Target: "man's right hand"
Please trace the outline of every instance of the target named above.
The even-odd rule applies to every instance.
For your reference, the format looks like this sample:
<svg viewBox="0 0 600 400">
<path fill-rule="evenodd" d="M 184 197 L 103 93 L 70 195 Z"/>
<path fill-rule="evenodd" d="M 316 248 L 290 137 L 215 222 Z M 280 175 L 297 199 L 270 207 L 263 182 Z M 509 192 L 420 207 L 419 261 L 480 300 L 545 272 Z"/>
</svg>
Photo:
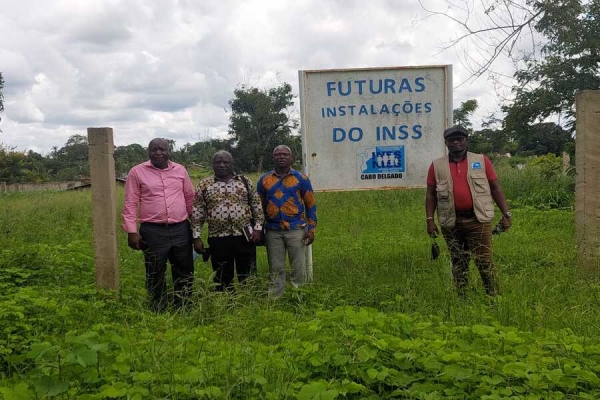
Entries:
<svg viewBox="0 0 600 400">
<path fill-rule="evenodd" d="M 137 233 L 128 233 L 128 246 L 133 249 L 136 250 L 141 250 L 142 237 Z"/>
<path fill-rule="evenodd" d="M 427 222 L 427 232 L 430 237 L 437 237 L 437 236 L 439 232 L 438 228 L 433 219 L 428 219 Z"/>
<path fill-rule="evenodd" d="M 204 246 L 201 238 L 196 238 L 194 239 L 193 240 L 193 247 L 195 252 L 199 254 L 205 253 L 204 252 Z"/>
</svg>

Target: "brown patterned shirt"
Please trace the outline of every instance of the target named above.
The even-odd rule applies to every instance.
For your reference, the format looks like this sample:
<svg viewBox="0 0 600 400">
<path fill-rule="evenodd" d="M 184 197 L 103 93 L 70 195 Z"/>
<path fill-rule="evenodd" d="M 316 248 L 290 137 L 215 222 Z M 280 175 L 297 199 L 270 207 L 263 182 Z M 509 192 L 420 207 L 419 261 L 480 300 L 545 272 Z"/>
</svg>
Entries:
<svg viewBox="0 0 600 400">
<path fill-rule="evenodd" d="M 234 236 L 243 235 L 242 228 L 246 226 L 251 226 L 256 230 L 261 230 L 264 222 L 264 216 L 260 199 L 250 180 L 245 176 L 250 192 L 250 203 L 247 189 L 241 175 L 235 175 L 232 179 L 226 182 L 220 180 L 213 176 L 201 180 L 197 186 L 191 217 L 193 238 L 201 237 L 204 222 L 208 222 L 208 237 L 215 237 Z"/>
</svg>

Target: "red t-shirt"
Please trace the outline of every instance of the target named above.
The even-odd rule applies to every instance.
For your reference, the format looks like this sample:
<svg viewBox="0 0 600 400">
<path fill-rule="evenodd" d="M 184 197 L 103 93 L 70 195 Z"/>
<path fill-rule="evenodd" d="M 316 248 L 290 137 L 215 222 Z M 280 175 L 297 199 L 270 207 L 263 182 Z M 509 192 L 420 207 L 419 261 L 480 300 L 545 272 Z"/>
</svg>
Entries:
<svg viewBox="0 0 600 400">
<path fill-rule="evenodd" d="M 468 211 L 473 209 L 473 201 L 467 178 L 468 168 L 466 156 L 464 159 L 457 162 L 451 161 L 449 163 L 450 170 L 453 183 L 453 190 L 455 209 L 457 211 Z M 485 168 L 488 181 L 489 182 L 497 180 L 497 175 L 489 159 L 484 155 Z M 427 178 L 427 186 L 436 186 L 434 166 L 432 162 L 429 168 Z"/>
</svg>

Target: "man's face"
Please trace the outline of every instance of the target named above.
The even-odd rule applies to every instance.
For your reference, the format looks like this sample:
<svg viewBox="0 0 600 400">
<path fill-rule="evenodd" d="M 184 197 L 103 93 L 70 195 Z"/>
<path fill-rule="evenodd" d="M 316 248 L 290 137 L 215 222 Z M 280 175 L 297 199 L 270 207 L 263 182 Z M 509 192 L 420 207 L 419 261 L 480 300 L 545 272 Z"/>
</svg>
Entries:
<svg viewBox="0 0 600 400">
<path fill-rule="evenodd" d="M 451 154 L 460 154 L 466 151 L 466 146 L 467 142 L 465 137 L 461 135 L 451 136 L 445 139 L 445 143 L 448 149 Z"/>
<path fill-rule="evenodd" d="M 148 148 L 149 158 L 151 162 L 155 167 L 163 169 L 168 165 L 169 155 L 169 149 L 168 142 L 160 139 L 156 139 L 151 141 Z"/>
<path fill-rule="evenodd" d="M 226 178 L 233 175 L 233 171 L 232 166 L 233 162 L 232 157 L 226 154 L 217 154 L 213 160 L 213 170 L 217 178 Z"/>
<path fill-rule="evenodd" d="M 277 167 L 285 169 L 291 166 L 293 159 L 292 155 L 290 150 L 284 147 L 276 148 L 273 153 L 273 157 L 274 165 Z"/>
</svg>

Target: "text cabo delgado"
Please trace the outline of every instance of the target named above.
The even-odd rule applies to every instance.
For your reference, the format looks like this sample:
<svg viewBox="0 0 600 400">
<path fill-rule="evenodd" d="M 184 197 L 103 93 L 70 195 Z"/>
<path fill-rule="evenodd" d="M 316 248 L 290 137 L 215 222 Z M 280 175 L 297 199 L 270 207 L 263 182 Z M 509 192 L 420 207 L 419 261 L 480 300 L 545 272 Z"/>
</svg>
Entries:
<svg viewBox="0 0 600 400">
<path fill-rule="evenodd" d="M 360 177 L 361 180 L 366 180 L 385 179 L 400 179 L 403 177 L 402 173 L 378 173 L 376 174 L 361 174 Z"/>
</svg>

